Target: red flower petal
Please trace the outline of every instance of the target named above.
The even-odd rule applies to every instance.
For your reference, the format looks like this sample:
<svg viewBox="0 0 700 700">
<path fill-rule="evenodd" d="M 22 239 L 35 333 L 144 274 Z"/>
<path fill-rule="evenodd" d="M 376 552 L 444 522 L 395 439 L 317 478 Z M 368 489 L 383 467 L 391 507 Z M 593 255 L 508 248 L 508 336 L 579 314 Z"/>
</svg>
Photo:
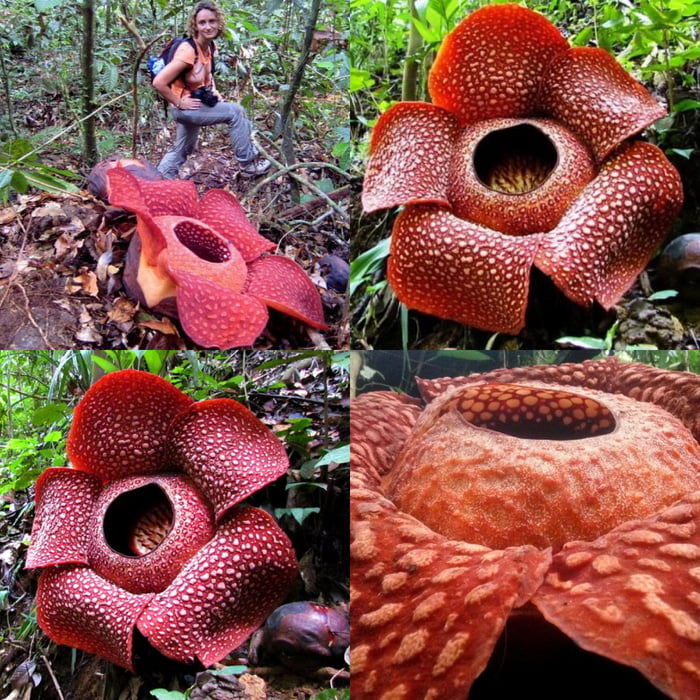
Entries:
<svg viewBox="0 0 700 700">
<path fill-rule="evenodd" d="M 172 474 L 149 477 L 133 477 L 112 482 L 100 494 L 89 529 L 88 544 L 89 563 L 96 573 L 131 593 L 161 592 L 170 584 L 185 563 L 214 536 L 213 513 L 193 483 L 185 476 Z M 153 533 L 161 538 L 165 528 L 169 529 L 163 540 L 156 546 L 141 556 L 135 556 L 133 540 L 138 532 Z M 170 507 L 163 512 L 153 506 L 165 506 L 166 502 Z M 139 496 L 149 499 L 150 503 L 139 502 Z M 161 501 L 154 487 L 160 489 Z M 122 504 L 115 503 L 118 498 Z"/>
<path fill-rule="evenodd" d="M 532 599 L 544 616 L 584 648 L 640 670 L 653 684 L 673 698 L 697 698 L 700 675 L 698 604 L 698 584 L 700 580 L 700 492 L 696 491 L 658 514 L 647 519 L 628 522 L 593 542 L 575 542 L 568 545 L 555 557 L 545 583 Z"/>
<path fill-rule="evenodd" d="M 444 538 L 397 509 L 380 494 L 380 473 L 363 455 L 382 453 L 383 434 L 353 431 L 353 468 L 351 478 L 351 561 L 352 697 L 361 700 L 380 697 L 464 697 L 476 677 L 485 667 L 511 609 L 525 603 L 541 583 L 551 555 L 526 546 L 497 551 Z M 377 398 L 393 418 L 395 413 L 403 417 L 401 432 L 409 428 L 414 408 L 399 398 L 392 409 L 390 398 L 380 393 Z M 365 394 L 353 404 L 353 421 L 358 413 L 360 425 L 369 425 L 363 414 L 374 403 L 374 394 Z"/>
<path fill-rule="evenodd" d="M 76 408 L 67 441 L 67 456 L 76 468 L 93 474 L 104 481 L 136 474 L 141 475 L 161 471 L 165 465 L 165 440 L 168 427 L 175 416 L 192 404 L 193 400 L 167 381 L 152 374 L 131 369 L 105 375 L 89 389 Z"/>
<path fill-rule="evenodd" d="M 457 120 L 451 114 L 430 104 L 413 102 L 395 104 L 381 116 L 373 130 L 370 149 L 371 154 L 364 178 L 362 200 L 364 209 L 369 212 L 402 204 L 423 202 L 450 206 L 447 197 L 448 171 L 453 144 L 458 134 Z"/>
<path fill-rule="evenodd" d="M 568 44 L 556 28 L 543 16 L 523 7 L 508 4 L 487 6 L 469 15 L 443 41 L 429 76 L 429 90 L 434 104 L 455 114 L 462 124 L 490 118 L 528 116 L 539 112 L 539 99 L 540 82 L 546 76 L 552 57 L 568 50 Z"/>
<path fill-rule="evenodd" d="M 351 469 L 357 460 L 362 460 L 363 465 L 370 465 L 381 477 L 390 469 L 397 453 L 412 429 L 422 408 L 419 400 L 390 392 L 371 392 L 365 399 L 363 394 L 354 401 L 351 413 L 351 432 L 353 436 L 362 436 L 361 440 L 353 440 L 351 455 Z"/>
<path fill-rule="evenodd" d="M 516 334 L 524 326 L 530 271 L 541 236 L 512 237 L 457 218 L 448 212 L 430 205 L 418 205 L 406 208 L 397 219 L 393 230 L 388 272 L 388 280 L 401 301 L 410 308 L 487 330 Z"/>
<path fill-rule="evenodd" d="M 328 328 L 324 321 L 323 310 L 319 293 L 305 272 L 295 261 L 280 255 L 271 255 L 254 261 L 249 264 L 245 292 L 260 299 L 270 307 L 299 319 L 313 327 L 325 330 Z"/>
<path fill-rule="evenodd" d="M 196 187 L 193 182 L 184 180 L 167 180 L 149 181 L 137 177 L 124 168 L 119 167 L 111 169 L 107 172 L 110 188 L 110 204 L 141 214 L 145 211 L 152 216 L 174 216 L 195 217 L 197 209 L 197 198 Z"/>
<path fill-rule="evenodd" d="M 38 622 L 44 632 L 56 643 L 69 645 L 99 656 L 113 663 L 133 671 L 132 656 L 133 634 L 135 624 L 147 604 L 153 598 L 153 594 L 135 595 L 122 590 L 87 568 L 75 566 L 45 568 L 39 579 L 36 601 Z"/>
<path fill-rule="evenodd" d="M 552 120 L 538 119 L 530 120 L 501 119 L 483 121 L 465 129 L 458 139 L 450 165 L 449 196 L 453 213 L 457 216 L 510 235 L 520 235 L 552 230 L 579 193 L 593 178 L 595 173 L 592 157 L 587 148 L 569 131 Z M 494 183 L 484 184 L 483 177 L 494 178 Z"/>
<path fill-rule="evenodd" d="M 223 519 L 213 540 L 194 556 L 166 591 L 156 596 L 138 621 L 138 628 L 161 653 L 182 662 L 191 662 L 197 657 L 205 666 L 218 661 L 246 639 L 284 599 L 297 574 L 297 565 L 291 543 L 270 515 L 256 508 L 244 508 L 230 513 Z"/>
<path fill-rule="evenodd" d="M 168 462 L 188 474 L 214 506 L 217 522 L 227 510 L 264 486 L 280 477 L 287 471 L 289 464 L 283 443 L 243 405 L 231 399 L 215 399 L 197 402 L 187 411 L 179 415 L 172 424 L 168 444 Z"/>
<path fill-rule="evenodd" d="M 241 254 L 244 260 L 248 262 L 258 257 L 264 252 L 273 251 L 276 247 L 274 243 L 261 236 L 247 218 L 243 209 L 234 196 L 224 190 L 212 189 L 205 193 L 199 203 L 196 217 L 232 243 Z"/>
<path fill-rule="evenodd" d="M 665 115 L 665 111 L 647 90 L 627 73 L 610 54 L 599 48 L 584 47 L 573 49 L 556 57 L 547 70 L 543 85 L 542 99 L 545 111 L 560 120 L 590 144 L 598 161 L 602 161 L 618 145 Z"/>
<path fill-rule="evenodd" d="M 580 305 L 590 305 L 595 300 L 608 309 L 622 296 L 662 242 L 682 203 L 682 185 L 677 172 L 659 149 L 649 143 L 635 142 L 623 146 L 603 167 L 598 176 L 581 194 L 556 228 L 542 237 L 542 246 L 534 262 L 567 296 Z"/>
<path fill-rule="evenodd" d="M 183 329 L 189 338 L 202 347 L 215 347 L 223 349 L 252 345 L 257 337 L 263 332 L 268 320 L 268 312 L 266 307 L 261 301 L 250 295 L 234 291 L 228 287 L 187 270 L 169 266 L 170 271 L 177 282 L 177 311 Z"/>
<path fill-rule="evenodd" d="M 26 568 L 42 567 L 55 564 L 74 563 L 87 564 L 87 528 L 101 487 L 99 479 L 89 474 L 68 468 L 49 468 L 41 474 L 36 485 L 36 512 L 32 528 L 31 541 L 26 560 Z"/>
</svg>

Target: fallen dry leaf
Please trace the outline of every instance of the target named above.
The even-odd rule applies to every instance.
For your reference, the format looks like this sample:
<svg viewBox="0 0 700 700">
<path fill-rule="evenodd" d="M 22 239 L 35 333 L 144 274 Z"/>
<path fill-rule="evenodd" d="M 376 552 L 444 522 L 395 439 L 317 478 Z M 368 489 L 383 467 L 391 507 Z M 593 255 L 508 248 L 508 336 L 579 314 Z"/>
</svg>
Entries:
<svg viewBox="0 0 700 700">
<path fill-rule="evenodd" d="M 80 268 L 80 274 L 72 278 L 72 280 L 67 286 L 67 292 L 72 293 L 84 292 L 92 296 L 98 296 L 98 290 L 97 277 L 94 272 L 89 270 L 85 267 Z"/>
<path fill-rule="evenodd" d="M 140 322 L 136 325 L 143 328 L 147 328 L 158 331 L 165 334 L 174 335 L 179 335 L 177 328 L 174 325 L 166 316 L 161 320 L 152 319 Z"/>
</svg>

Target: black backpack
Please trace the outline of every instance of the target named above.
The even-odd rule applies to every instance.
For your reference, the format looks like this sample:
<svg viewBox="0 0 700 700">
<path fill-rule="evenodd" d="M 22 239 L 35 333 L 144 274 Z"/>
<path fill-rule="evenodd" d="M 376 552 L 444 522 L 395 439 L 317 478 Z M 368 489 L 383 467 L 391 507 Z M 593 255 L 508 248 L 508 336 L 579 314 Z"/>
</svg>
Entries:
<svg viewBox="0 0 700 700">
<path fill-rule="evenodd" d="M 152 82 L 155 77 L 173 58 L 179 46 L 184 42 L 188 42 L 195 52 L 195 63 L 198 57 L 194 39 L 185 35 L 179 37 L 175 37 L 169 40 L 164 46 L 159 56 L 149 58 L 148 67 L 150 76 Z M 211 45 L 211 65 L 212 75 L 215 71 L 215 44 Z"/>
</svg>

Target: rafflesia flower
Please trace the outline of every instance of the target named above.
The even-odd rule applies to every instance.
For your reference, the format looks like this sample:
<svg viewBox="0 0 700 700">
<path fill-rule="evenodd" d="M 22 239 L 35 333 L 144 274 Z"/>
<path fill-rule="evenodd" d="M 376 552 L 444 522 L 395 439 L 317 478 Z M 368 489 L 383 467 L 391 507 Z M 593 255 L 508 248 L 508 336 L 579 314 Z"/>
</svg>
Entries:
<svg viewBox="0 0 700 700">
<path fill-rule="evenodd" d="M 66 448 L 74 468 L 48 468 L 39 478 L 36 489 L 36 514 L 26 566 L 45 567 L 40 576 L 36 602 L 39 625 L 52 640 L 93 653 L 119 665 L 133 670 L 132 647 L 135 627 L 161 653 L 180 662 L 215 663 L 246 639 L 284 599 L 298 572 L 292 545 L 272 517 L 262 510 L 241 504 L 244 499 L 284 474 L 289 465 L 282 443 L 246 408 L 230 398 L 195 402 L 164 379 L 147 373 L 128 370 L 107 375 L 93 385 L 76 408 Z"/>
<path fill-rule="evenodd" d="M 528 620 L 527 646 L 536 646 L 549 631 L 541 616 L 587 650 L 637 669 L 659 689 L 676 699 L 697 698 L 700 679 L 700 618 L 698 592 L 700 563 L 700 376 L 609 359 L 582 363 L 499 370 L 482 375 L 418 382 L 424 401 L 391 392 L 363 393 L 351 406 L 352 449 L 351 516 L 351 560 L 352 700 L 387 698 L 464 698 L 485 666 L 506 623 L 522 605 L 516 621 Z M 558 696 L 578 697 L 575 679 L 567 678 L 567 687 Z"/>
<path fill-rule="evenodd" d="M 179 180 L 148 181 L 136 177 L 124 168 L 116 167 L 107 172 L 110 203 L 137 214 L 137 233 L 128 251 L 123 280 L 127 291 L 147 307 L 179 318 L 186 334 L 198 344 L 207 347 L 228 348 L 251 345 L 264 329 L 268 320 L 268 306 L 300 319 L 314 328 L 326 329 L 320 297 L 315 287 L 301 267 L 285 256 L 268 254 L 276 246 L 256 232 L 239 203 L 230 193 L 218 189 L 210 190 L 198 201 L 194 182 Z"/>
<path fill-rule="evenodd" d="M 664 238 L 682 203 L 680 176 L 656 146 L 629 139 L 666 113 L 607 53 L 599 48 L 571 48 L 555 27 L 541 15 L 513 4 L 483 7 L 468 17 L 445 39 L 429 75 L 431 103 L 409 102 L 397 104 L 381 116 L 374 130 L 362 201 L 367 212 L 405 204 L 393 230 L 387 278 L 400 300 L 410 308 L 487 330 L 517 334 L 524 324 L 531 268 L 535 264 L 575 303 L 588 307 L 595 301 L 609 309 L 629 287 Z"/>
</svg>

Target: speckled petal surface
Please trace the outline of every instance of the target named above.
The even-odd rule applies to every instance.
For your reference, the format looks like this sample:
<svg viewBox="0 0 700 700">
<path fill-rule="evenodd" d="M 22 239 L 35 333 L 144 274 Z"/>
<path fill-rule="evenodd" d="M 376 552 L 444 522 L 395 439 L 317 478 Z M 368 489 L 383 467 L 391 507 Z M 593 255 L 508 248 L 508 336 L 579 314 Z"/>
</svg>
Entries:
<svg viewBox="0 0 700 700">
<path fill-rule="evenodd" d="M 152 216 L 163 216 L 170 215 L 174 216 L 195 217 L 197 209 L 197 194 L 194 182 L 187 180 L 168 180 L 148 181 L 137 177 L 124 168 L 112 168 L 107 174 L 110 186 L 110 204 L 140 214 L 145 210 Z"/>
<path fill-rule="evenodd" d="M 388 267 L 388 280 L 400 300 L 410 308 L 483 329 L 515 334 L 524 326 L 531 267 L 539 245 L 540 236 L 512 237 L 455 217 L 447 211 L 430 205 L 419 205 L 406 208 L 397 219 L 392 233 L 391 254 Z"/>
<path fill-rule="evenodd" d="M 177 311 L 183 329 L 189 338 L 202 347 L 213 347 L 225 349 L 252 345 L 258 336 L 263 332 L 269 317 L 266 306 L 259 299 L 244 293 L 238 292 L 189 270 L 181 269 L 166 263 L 177 284 Z"/>
<path fill-rule="evenodd" d="M 89 563 L 96 573 L 132 593 L 162 592 L 172 581 L 185 563 L 214 536 L 213 512 L 191 480 L 183 475 L 158 475 L 150 477 L 132 477 L 115 481 L 107 485 L 101 494 L 94 510 L 89 529 L 88 547 Z M 154 549 L 144 556 L 125 555 L 114 549 L 105 539 L 105 514 L 117 498 L 123 494 L 141 489 L 149 485 L 155 485 L 164 492 L 172 508 L 172 526 L 164 540 Z M 134 527 L 126 518 L 132 513 L 123 513 L 123 528 Z"/>
<path fill-rule="evenodd" d="M 102 578 L 88 568 L 77 566 L 64 566 L 44 569 L 39 578 L 36 600 L 38 622 L 44 632 L 56 643 L 69 645 L 99 656 L 115 664 L 133 671 L 132 652 L 134 627 L 144 608 L 152 598 L 153 594 L 134 595 L 123 590 Z"/>
<path fill-rule="evenodd" d="M 206 666 L 218 661 L 244 641 L 284 599 L 297 575 L 297 565 L 291 543 L 272 517 L 260 509 L 247 507 L 229 513 L 221 521 L 214 539 L 192 558 L 168 589 L 155 597 L 139 620 L 138 628 L 160 652 L 179 661 L 190 662 L 197 658 Z"/>
<path fill-rule="evenodd" d="M 56 564 L 75 563 L 87 564 L 87 526 L 90 521 L 101 486 L 98 477 L 69 468 L 50 468 L 43 472 L 37 481 L 35 494 L 36 504 L 36 512 L 32 528 L 31 543 L 27 553 L 26 564 L 27 568 L 43 567 Z"/>
<path fill-rule="evenodd" d="M 680 176 L 658 148 L 648 143 L 635 142 L 625 145 L 605 163 L 596 179 L 582 192 L 556 228 L 544 236 L 535 263 L 570 299 L 585 307 L 597 300 L 604 308 L 610 308 L 627 290 L 664 239 L 681 206 L 683 196 Z"/>
<path fill-rule="evenodd" d="M 512 608 L 523 605 L 539 586 L 550 561 L 550 551 L 541 552 L 527 546 L 498 551 L 447 539 L 433 532 L 411 517 L 397 511 L 394 505 L 380 495 L 380 477 L 363 456 L 355 455 L 355 445 L 364 446 L 376 438 L 363 431 L 353 430 L 353 469 L 351 473 L 351 592 L 352 664 L 351 695 L 359 700 L 373 700 L 379 697 L 464 697 L 474 680 L 485 667 Z M 360 397 L 360 412 L 374 399 L 371 393 Z M 406 406 L 394 406 L 402 414 Z M 377 451 L 370 447 L 367 454 Z"/>
<path fill-rule="evenodd" d="M 447 192 L 449 163 L 453 145 L 458 133 L 457 121 L 451 114 L 433 105 L 417 102 L 403 102 L 393 106 L 381 116 L 374 128 L 370 148 L 371 154 L 364 177 L 362 201 L 365 212 L 409 203 L 426 202 L 448 205 Z"/>
<path fill-rule="evenodd" d="M 588 142 L 600 163 L 617 146 L 631 136 L 641 131 L 666 113 L 649 92 L 623 69 L 612 56 L 602 49 L 589 47 L 578 47 L 556 57 L 548 68 L 543 85 L 542 99 L 545 112 L 561 121 Z"/>
<path fill-rule="evenodd" d="M 532 600 L 547 619 L 561 629 L 583 648 L 636 668 L 663 692 L 678 700 L 696 698 L 700 681 L 700 629 L 698 584 L 700 580 L 700 492 L 696 491 L 649 519 L 628 522 L 593 542 L 572 542 L 556 555 L 543 585 Z"/>
<path fill-rule="evenodd" d="M 429 90 L 433 103 L 457 115 L 462 125 L 478 120 L 505 117 L 529 116 L 540 111 L 538 98 L 541 81 L 547 73 L 551 60 L 558 54 L 568 51 L 568 43 L 556 28 L 545 17 L 526 8 L 511 4 L 487 6 L 470 14 L 443 41 L 429 75 Z"/>
<path fill-rule="evenodd" d="M 212 399 L 199 402 L 177 418 L 172 425 L 168 442 L 168 452 L 169 462 L 189 475 L 214 506 L 216 519 L 218 522 L 227 510 L 264 486 L 280 477 L 287 471 L 289 464 L 283 443 L 250 411 L 243 405 L 231 399 Z"/>
<path fill-rule="evenodd" d="M 162 469 L 165 465 L 165 437 L 169 424 L 177 414 L 193 404 L 193 400 L 167 381 L 150 373 L 133 370 L 125 370 L 105 375 L 88 390 L 76 408 L 67 441 L 67 455 L 76 468 L 94 474 L 103 481 L 137 474 L 148 474 Z"/>
<path fill-rule="evenodd" d="M 594 177 L 595 170 L 590 152 L 570 131 L 555 122 L 545 119 L 497 119 L 483 121 L 466 128 L 458 138 L 450 165 L 448 196 L 454 215 L 510 235 L 522 235 L 552 230 L 573 200 Z M 556 161 L 552 170 L 539 186 L 526 192 L 509 193 L 487 186 L 480 178 L 475 163 L 479 142 L 516 130 L 522 134 L 521 140 L 531 132 L 539 135 L 552 146 L 552 155 Z M 519 168 L 512 176 L 521 175 Z M 522 170 L 526 175 L 528 170 L 526 165 Z"/>
<path fill-rule="evenodd" d="M 351 468 L 356 460 L 361 460 L 362 469 L 373 469 L 378 476 L 383 476 L 391 467 L 398 451 L 409 434 L 422 409 L 420 400 L 391 392 L 373 392 L 365 398 L 363 394 L 353 401 L 353 409 L 351 413 L 351 433 L 352 437 Z"/>
<path fill-rule="evenodd" d="M 254 261 L 248 265 L 248 275 L 245 286 L 245 292 L 258 298 L 270 307 L 299 319 L 315 328 L 326 330 L 320 294 L 304 270 L 292 259 L 279 255 L 269 255 Z"/>
<path fill-rule="evenodd" d="M 261 236 L 246 216 L 245 212 L 235 197 L 225 190 L 213 189 L 207 191 L 202 197 L 198 205 L 197 218 L 212 228 L 232 243 L 241 254 L 244 260 L 248 262 L 258 257 L 264 252 L 269 252 L 275 250 L 275 244 Z"/>
</svg>

